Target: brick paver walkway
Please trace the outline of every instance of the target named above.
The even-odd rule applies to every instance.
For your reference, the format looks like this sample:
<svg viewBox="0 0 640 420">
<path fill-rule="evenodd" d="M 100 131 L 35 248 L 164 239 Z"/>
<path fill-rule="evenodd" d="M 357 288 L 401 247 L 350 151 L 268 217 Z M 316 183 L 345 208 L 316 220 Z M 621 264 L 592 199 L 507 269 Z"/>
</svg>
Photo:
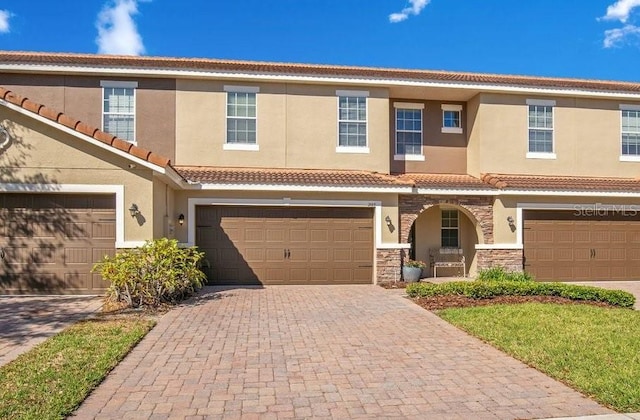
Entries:
<svg viewBox="0 0 640 420">
<path fill-rule="evenodd" d="M 559 383 L 471 337 L 399 295 L 374 286 L 277 286 L 261 289 L 236 289 L 214 293 L 210 290 L 194 303 L 172 310 L 161 319 L 156 327 L 109 376 L 76 412 L 77 419 L 154 418 L 381 418 L 391 417 L 464 419 L 501 418 L 540 418 L 610 413 L 607 409 Z"/>
<path fill-rule="evenodd" d="M 97 297 L 81 296 L 67 297 L 63 296 L 24 297 L 20 296 L 0 296 L 0 366 L 10 362 L 20 355 L 51 336 L 55 334 L 74 322 L 87 317 L 99 310 L 102 305 L 102 299 Z"/>
</svg>

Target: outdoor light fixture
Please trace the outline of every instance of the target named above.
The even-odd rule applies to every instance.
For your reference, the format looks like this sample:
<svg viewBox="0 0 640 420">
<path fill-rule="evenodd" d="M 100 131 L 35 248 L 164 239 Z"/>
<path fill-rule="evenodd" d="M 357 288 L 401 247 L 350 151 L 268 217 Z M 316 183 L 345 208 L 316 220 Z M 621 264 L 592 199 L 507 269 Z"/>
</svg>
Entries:
<svg viewBox="0 0 640 420">
<path fill-rule="evenodd" d="M 138 206 L 134 203 L 132 203 L 131 207 L 128 209 L 130 213 L 131 217 L 135 217 L 140 214 L 140 212 Z"/>
<path fill-rule="evenodd" d="M 387 226 L 391 226 L 392 222 L 392 221 L 389 215 L 388 214 L 385 218 L 385 223 L 386 221 Z"/>
<path fill-rule="evenodd" d="M 507 218 L 507 222 L 511 225 L 513 225 L 514 224 L 514 220 L 512 216 L 508 216 Z"/>
<path fill-rule="evenodd" d="M 179 225 L 183 226 L 182 225 L 184 224 L 185 218 L 184 214 L 180 214 L 178 217 L 178 221 Z"/>
<path fill-rule="evenodd" d="M 508 216 L 507 219 L 508 224 L 512 231 L 515 231 L 516 227 L 515 225 L 514 218 L 512 216 Z"/>
</svg>

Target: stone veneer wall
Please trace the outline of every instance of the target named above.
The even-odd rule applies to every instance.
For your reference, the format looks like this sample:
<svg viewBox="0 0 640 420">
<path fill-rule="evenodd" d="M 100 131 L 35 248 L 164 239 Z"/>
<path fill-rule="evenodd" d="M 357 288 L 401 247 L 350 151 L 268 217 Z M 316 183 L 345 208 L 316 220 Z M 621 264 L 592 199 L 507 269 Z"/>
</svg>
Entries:
<svg viewBox="0 0 640 420">
<path fill-rule="evenodd" d="M 480 270 L 496 266 L 500 266 L 511 271 L 523 271 L 523 249 L 476 249 L 477 263 L 477 269 Z"/>
<path fill-rule="evenodd" d="M 392 282 L 401 280 L 401 262 L 405 255 L 406 250 L 402 249 L 377 249 L 376 253 L 377 275 L 376 283 L 389 281 Z"/>
<path fill-rule="evenodd" d="M 423 211 L 433 206 L 443 204 L 449 204 L 461 207 L 471 213 L 479 225 L 483 234 L 483 244 L 493 244 L 493 197 L 487 196 L 438 196 L 416 195 L 400 195 L 399 200 L 400 222 L 400 239 L 401 243 L 408 243 L 408 238 L 411 227 L 416 219 Z"/>
</svg>

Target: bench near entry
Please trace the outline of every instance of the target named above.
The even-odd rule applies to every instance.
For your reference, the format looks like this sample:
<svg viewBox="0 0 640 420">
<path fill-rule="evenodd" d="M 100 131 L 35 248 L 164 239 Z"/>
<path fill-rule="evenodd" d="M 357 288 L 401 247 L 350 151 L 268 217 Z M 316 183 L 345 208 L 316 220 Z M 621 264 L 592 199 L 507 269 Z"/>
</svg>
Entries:
<svg viewBox="0 0 640 420">
<path fill-rule="evenodd" d="M 466 277 L 466 266 L 465 257 L 463 253 L 463 249 L 457 248 L 436 248 L 434 249 L 430 249 L 429 253 L 430 259 L 430 264 L 433 269 L 434 278 L 437 278 L 437 268 L 462 268 L 463 273 L 463 277 Z"/>
</svg>

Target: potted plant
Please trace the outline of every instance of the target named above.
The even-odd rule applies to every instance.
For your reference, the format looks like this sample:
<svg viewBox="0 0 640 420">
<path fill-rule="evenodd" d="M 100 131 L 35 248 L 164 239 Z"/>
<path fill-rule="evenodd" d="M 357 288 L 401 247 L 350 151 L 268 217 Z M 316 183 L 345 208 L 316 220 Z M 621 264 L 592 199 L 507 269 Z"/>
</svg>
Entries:
<svg viewBox="0 0 640 420">
<path fill-rule="evenodd" d="M 414 282 L 419 281 L 420 277 L 421 277 L 422 271 L 426 266 L 426 265 L 423 261 L 407 259 L 405 260 L 402 268 L 402 272 L 403 278 L 405 282 Z"/>
</svg>

